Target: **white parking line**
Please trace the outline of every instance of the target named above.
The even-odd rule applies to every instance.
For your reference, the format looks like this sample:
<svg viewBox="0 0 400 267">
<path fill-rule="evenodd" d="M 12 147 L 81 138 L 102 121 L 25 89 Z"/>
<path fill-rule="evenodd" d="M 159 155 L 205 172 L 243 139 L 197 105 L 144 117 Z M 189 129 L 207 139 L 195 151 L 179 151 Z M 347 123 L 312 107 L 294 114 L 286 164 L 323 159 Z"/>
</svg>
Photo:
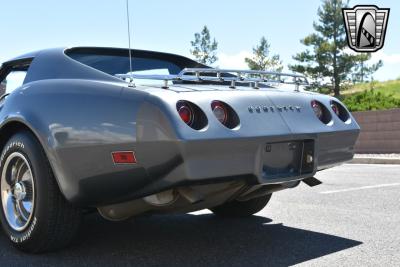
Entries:
<svg viewBox="0 0 400 267">
<path fill-rule="evenodd" d="M 368 166 L 372 168 L 373 168 L 380 167 L 378 168 L 385 167 L 390 167 L 388 168 L 392 167 L 399 168 L 400 165 L 396 164 L 376 164 L 360 163 L 346 163 L 348 164 L 344 164 L 342 165 L 347 167 L 358 166 Z"/>
<path fill-rule="evenodd" d="M 336 190 L 327 191 L 321 192 L 319 193 L 324 194 L 338 193 L 345 192 L 354 191 L 367 189 L 371 189 L 385 187 L 400 186 L 400 183 L 393 183 L 389 184 L 382 184 L 376 185 L 366 186 L 351 188 Z"/>
</svg>

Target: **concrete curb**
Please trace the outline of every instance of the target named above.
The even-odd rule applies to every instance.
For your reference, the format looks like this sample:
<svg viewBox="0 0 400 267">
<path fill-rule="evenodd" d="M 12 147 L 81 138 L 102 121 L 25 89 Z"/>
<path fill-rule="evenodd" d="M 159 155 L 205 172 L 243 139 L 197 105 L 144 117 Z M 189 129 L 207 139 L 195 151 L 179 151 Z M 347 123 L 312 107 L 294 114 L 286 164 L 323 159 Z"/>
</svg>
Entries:
<svg viewBox="0 0 400 267">
<path fill-rule="evenodd" d="M 374 157 L 368 158 L 359 158 L 355 157 L 349 162 L 347 163 L 354 164 L 400 164 L 400 159 L 398 158 L 372 158 Z"/>
</svg>

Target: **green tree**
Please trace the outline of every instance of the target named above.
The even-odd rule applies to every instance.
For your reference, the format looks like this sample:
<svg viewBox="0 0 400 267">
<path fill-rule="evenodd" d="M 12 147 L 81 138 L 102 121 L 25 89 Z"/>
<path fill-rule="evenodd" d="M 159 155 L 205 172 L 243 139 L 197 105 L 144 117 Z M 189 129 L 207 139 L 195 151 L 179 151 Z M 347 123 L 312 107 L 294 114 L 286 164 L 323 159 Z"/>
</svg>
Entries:
<svg viewBox="0 0 400 267">
<path fill-rule="evenodd" d="M 354 55 L 347 53 L 346 50 L 347 45 L 344 24 L 342 14 L 342 8 L 347 7 L 348 3 L 341 0 L 323 0 L 322 5 L 318 10 L 318 21 L 313 24 L 315 32 L 302 39 L 301 43 L 310 48 L 303 52 L 297 54 L 292 58 L 300 63 L 289 66 L 290 70 L 306 74 L 316 80 L 330 78 L 332 82 L 335 96 L 340 96 L 340 83 L 347 78 L 354 66 Z"/>
<path fill-rule="evenodd" d="M 218 44 L 215 38 L 211 41 L 211 38 L 209 30 L 205 25 L 201 33 L 195 33 L 195 40 L 191 42 L 192 48 L 194 48 L 190 50 L 191 54 L 201 63 L 205 64 L 210 65 L 214 63 L 218 60 L 216 53 L 218 46 Z"/>
<path fill-rule="evenodd" d="M 383 66 L 383 64 L 382 60 L 380 60 L 376 63 L 371 65 L 366 64 L 371 58 L 371 53 L 360 53 L 355 56 L 355 63 L 356 63 L 353 70 L 353 82 L 363 82 L 369 80 L 367 79 L 373 80 L 372 74 L 378 70 L 379 68 Z"/>
<path fill-rule="evenodd" d="M 270 55 L 270 44 L 265 37 L 262 37 L 260 41 L 259 45 L 253 48 L 253 54 L 252 58 L 245 58 L 245 61 L 248 65 L 251 70 L 274 71 L 280 71 L 283 69 L 282 62 L 279 55 L 275 54 L 274 55 Z"/>
</svg>

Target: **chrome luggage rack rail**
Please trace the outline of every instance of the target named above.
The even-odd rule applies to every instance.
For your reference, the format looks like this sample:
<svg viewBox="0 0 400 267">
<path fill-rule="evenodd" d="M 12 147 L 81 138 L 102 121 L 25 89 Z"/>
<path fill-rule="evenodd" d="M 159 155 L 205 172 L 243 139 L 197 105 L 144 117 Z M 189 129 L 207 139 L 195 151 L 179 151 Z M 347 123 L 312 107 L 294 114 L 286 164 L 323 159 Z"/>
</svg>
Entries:
<svg viewBox="0 0 400 267">
<path fill-rule="evenodd" d="M 184 68 L 182 71 L 175 75 L 161 75 L 129 74 L 116 74 L 115 76 L 122 79 L 127 79 L 131 84 L 134 79 L 140 79 L 161 80 L 165 82 L 163 88 L 168 88 L 168 81 L 187 81 L 200 82 L 204 81 L 221 82 L 230 82 L 230 88 L 235 88 L 237 83 L 249 83 L 252 88 L 259 89 L 259 83 L 277 83 L 292 84 L 296 86 L 295 90 L 299 91 L 299 85 L 309 85 L 306 77 L 302 75 L 268 71 L 248 70 L 222 69 L 212 68 Z M 215 76 L 206 76 L 203 74 L 215 74 Z M 291 81 L 283 78 L 284 77 L 292 78 Z M 228 74 L 232 76 L 225 76 L 222 74 Z"/>
</svg>

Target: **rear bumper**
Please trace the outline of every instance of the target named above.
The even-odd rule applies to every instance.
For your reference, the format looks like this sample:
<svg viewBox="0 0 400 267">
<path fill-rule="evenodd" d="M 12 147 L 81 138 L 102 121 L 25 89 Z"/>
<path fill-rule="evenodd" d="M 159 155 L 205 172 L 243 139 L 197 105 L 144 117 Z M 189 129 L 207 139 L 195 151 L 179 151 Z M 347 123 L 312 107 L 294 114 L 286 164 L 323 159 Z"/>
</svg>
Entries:
<svg viewBox="0 0 400 267">
<path fill-rule="evenodd" d="M 318 139 L 319 146 L 318 148 L 318 152 L 317 171 L 321 170 L 335 166 L 343 163 L 352 159 L 354 155 L 354 146 L 358 137 L 360 130 L 358 129 L 348 131 L 334 132 L 319 134 Z"/>
<path fill-rule="evenodd" d="M 316 134 L 287 135 L 245 138 L 184 141 L 180 140 L 175 141 L 139 142 L 128 145 L 134 148 L 138 164 L 132 165 L 116 165 L 110 166 L 108 171 L 95 176 L 85 177 L 74 180 L 69 188 L 76 188 L 69 200 L 76 204 L 84 206 L 95 206 L 111 204 L 135 199 L 172 188 L 182 186 L 202 184 L 209 184 L 233 180 L 245 180 L 250 184 L 274 184 L 294 181 L 313 176 L 315 172 L 349 160 L 354 156 L 353 147 L 358 135 L 358 130 Z M 307 140 L 313 143 L 313 160 L 311 168 L 303 172 L 294 172 L 290 174 L 279 173 L 273 177 L 269 177 L 269 172 L 264 170 L 266 144 L 286 142 L 290 143 L 299 140 Z M 273 156 L 280 157 L 280 153 L 276 152 Z M 97 148 L 97 153 L 101 154 L 101 148 Z M 119 149 L 107 147 L 106 150 Z"/>
</svg>

